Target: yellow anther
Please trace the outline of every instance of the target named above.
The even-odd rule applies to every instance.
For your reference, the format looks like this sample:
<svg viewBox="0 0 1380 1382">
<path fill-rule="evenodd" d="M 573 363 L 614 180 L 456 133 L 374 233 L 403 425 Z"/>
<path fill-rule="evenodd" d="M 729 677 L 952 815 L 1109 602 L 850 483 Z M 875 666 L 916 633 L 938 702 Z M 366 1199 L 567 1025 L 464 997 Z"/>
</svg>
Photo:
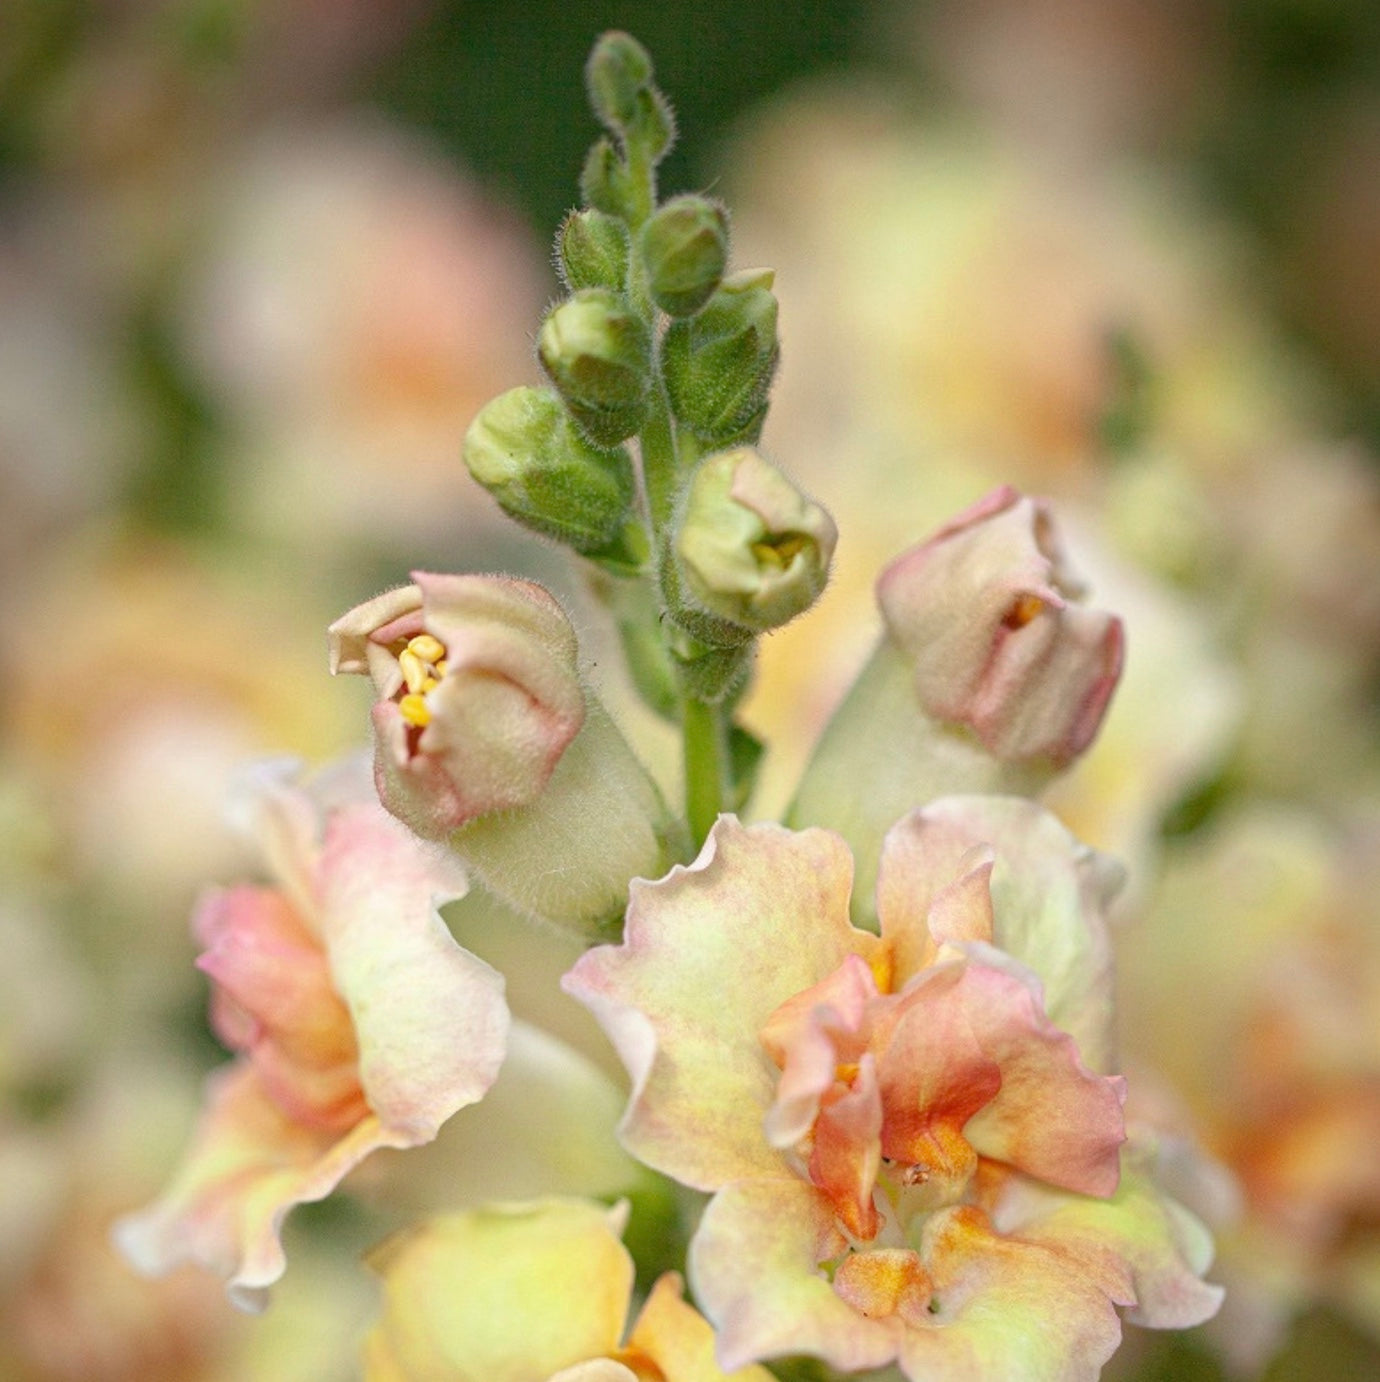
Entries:
<svg viewBox="0 0 1380 1382">
<path fill-rule="evenodd" d="M 439 681 L 436 677 L 427 676 L 422 683 L 421 691 L 423 695 L 435 688 L 439 685 Z"/>
<path fill-rule="evenodd" d="M 415 727 L 424 728 L 429 724 L 431 716 L 430 711 L 422 694 L 410 693 L 402 696 L 398 703 L 400 712 L 404 720 Z"/>
<path fill-rule="evenodd" d="M 424 683 L 429 673 L 427 665 L 409 648 L 403 650 L 398 656 L 399 668 L 410 693 L 420 693 L 424 688 Z"/>
<path fill-rule="evenodd" d="M 443 657 L 435 661 L 434 666 L 435 671 L 438 677 L 443 676 L 446 672 L 448 668 L 448 663 L 447 659 Z"/>
<path fill-rule="evenodd" d="M 424 662 L 434 664 L 444 657 L 446 650 L 443 644 L 432 635 L 424 633 L 412 638 L 407 645 L 408 649 Z"/>
</svg>

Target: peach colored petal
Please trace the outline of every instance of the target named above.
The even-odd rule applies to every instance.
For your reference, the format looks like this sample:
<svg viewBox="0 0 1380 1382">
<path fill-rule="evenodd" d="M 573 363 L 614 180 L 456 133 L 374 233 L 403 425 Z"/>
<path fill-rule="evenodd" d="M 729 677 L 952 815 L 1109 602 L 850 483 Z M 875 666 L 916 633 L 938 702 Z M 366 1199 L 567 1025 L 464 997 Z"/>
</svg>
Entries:
<svg viewBox="0 0 1380 1382">
<path fill-rule="evenodd" d="M 624 944 L 596 948 L 582 957 L 563 980 L 563 987 L 590 1008 L 612 1038 L 633 1079 L 632 1099 L 620 1133 L 627 1148 L 647 1163 L 697 1188 L 710 1189 L 743 1175 L 775 1173 L 779 1157 L 763 1137 L 762 1122 L 774 1100 L 777 1072 L 758 1035 L 779 1004 L 831 974 L 850 953 L 875 954 L 877 938 L 854 930 L 847 918 L 852 861 L 842 839 L 826 831 L 791 832 L 771 825 L 745 827 L 728 815 L 719 819 L 695 864 L 675 867 L 660 883 L 633 880 Z"/>
<path fill-rule="evenodd" d="M 862 1056 L 857 1074 L 850 1085 L 826 1096 L 814 1129 L 814 1138 L 809 1160 L 810 1180 L 825 1194 L 845 1228 L 855 1237 L 871 1238 L 878 1232 L 879 1220 L 873 1197 L 881 1165 L 883 1120 L 883 1096 L 878 1085 L 876 1065 L 870 1052 Z"/>
<path fill-rule="evenodd" d="M 436 907 L 463 893 L 463 877 L 441 851 L 432 852 L 373 803 L 340 809 L 328 820 L 318 870 L 323 937 L 336 987 L 350 1010 L 359 1047 L 360 1080 L 370 1106 L 401 1146 L 430 1140 L 450 1114 L 482 1097 L 498 1074 L 509 1028 L 501 975 L 454 943 Z"/>
<path fill-rule="evenodd" d="M 627 1340 L 625 1353 L 646 1356 L 661 1371 L 667 1382 L 772 1382 L 772 1376 L 765 1368 L 751 1366 L 726 1374 L 720 1367 L 715 1355 L 715 1335 L 705 1319 L 683 1299 L 683 1282 L 678 1273 L 668 1272 L 657 1278 Z"/>
<path fill-rule="evenodd" d="M 919 930 L 922 914 L 928 918 L 939 889 L 974 870 L 973 848 L 987 846 L 994 857 L 990 883 L 993 944 L 1040 977 L 1046 1011 L 1053 1024 L 1073 1036 L 1087 1065 L 1102 1072 L 1112 1067 L 1112 956 L 1105 913 L 1122 879 L 1115 863 L 1078 842 L 1054 816 L 1032 802 L 1015 797 L 947 796 L 904 818 L 886 836 L 878 895 L 883 934 L 894 947 L 901 980 L 927 951 Z M 977 934 L 971 921 L 966 934 L 950 908 L 937 910 L 930 924 L 939 928 L 933 939 L 961 943 Z"/>
<path fill-rule="evenodd" d="M 785 1001 L 770 1017 L 759 1035 L 764 1048 L 781 1069 L 774 1101 L 766 1116 L 764 1130 L 773 1147 L 791 1148 L 808 1133 L 818 1115 L 821 1098 L 834 1082 L 839 1061 L 857 1061 L 865 1048 L 864 1017 L 869 1003 L 879 993 L 872 971 L 858 955 L 849 955 L 838 969 L 817 984 Z"/>
<path fill-rule="evenodd" d="M 899 1318 L 866 1319 L 840 1297 L 819 1265 L 841 1256 L 848 1242 L 836 1225 L 833 1209 L 821 1193 L 802 1180 L 779 1178 L 737 1181 L 721 1190 L 707 1207 L 689 1251 L 689 1273 L 695 1296 L 719 1335 L 719 1362 L 728 1370 L 756 1361 L 801 1353 L 817 1356 L 845 1372 L 881 1367 L 896 1357 L 905 1328 Z"/>
<path fill-rule="evenodd" d="M 1113 1193 L 1119 1180 L 1119 1149 L 1125 1140 L 1123 1078 L 1096 1075 L 1083 1064 L 1074 1041 L 1050 1022 L 1043 1012 L 1038 984 L 1031 975 L 1009 972 L 1000 966 L 1011 963 L 1000 952 L 988 951 L 989 965 L 970 962 L 954 992 L 960 995 L 968 1025 L 986 1057 L 1000 1072 L 1000 1088 L 965 1127 L 965 1136 L 980 1154 L 1014 1167 L 1055 1186 L 1101 1197 Z"/>
<path fill-rule="evenodd" d="M 1065 1196 L 1019 1177 L 1007 1184 L 994 1212 L 1001 1231 L 1022 1242 L 1036 1243 L 1055 1253 L 1125 1307 L 1125 1318 L 1135 1323 L 1162 1328 L 1188 1328 L 1214 1316 L 1224 1296 L 1221 1288 L 1200 1279 L 1212 1262 L 1212 1241 L 1205 1227 L 1181 1205 L 1158 1190 L 1152 1181 L 1145 1150 L 1133 1147 L 1123 1153 L 1124 1170 L 1116 1194 L 1104 1200 Z"/>
<path fill-rule="evenodd" d="M 1001 1237 L 977 1208 L 963 1206 L 937 1213 L 927 1222 L 920 1251 L 931 1280 L 930 1325 L 905 1331 L 898 1354 L 902 1372 L 914 1382 L 970 1382 L 975 1378 L 999 1378 L 1013 1382 L 1094 1382 L 1121 1339 L 1121 1325 L 1113 1302 L 1094 1280 L 1043 1247 Z"/>
</svg>

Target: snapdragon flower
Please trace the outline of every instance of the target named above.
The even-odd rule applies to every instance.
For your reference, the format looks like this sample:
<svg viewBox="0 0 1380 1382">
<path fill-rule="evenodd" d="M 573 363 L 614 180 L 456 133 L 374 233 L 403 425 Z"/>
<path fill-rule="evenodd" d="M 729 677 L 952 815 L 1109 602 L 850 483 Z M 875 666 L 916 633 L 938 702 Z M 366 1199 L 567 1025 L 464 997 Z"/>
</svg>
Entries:
<svg viewBox="0 0 1380 1382">
<path fill-rule="evenodd" d="M 805 1351 L 847 1371 L 897 1364 L 915 1382 L 988 1376 L 1094 1379 L 1120 1339 L 1121 1319 L 1176 1328 L 1211 1316 L 1221 1292 L 1199 1280 L 1212 1251 L 1203 1227 L 1154 1187 L 1143 1150 L 1124 1147 L 1123 1081 L 1112 1072 L 1109 950 L 1103 913 L 1119 875 L 1033 803 L 1009 798 L 955 797 L 908 816 L 886 836 L 878 888 L 879 936 L 849 924 L 852 858 L 838 835 L 720 820 L 698 860 L 657 883 L 634 882 L 625 943 L 589 951 L 566 976 L 565 987 L 589 1006 L 616 1044 L 634 1083 L 621 1134 L 628 1149 L 659 1171 L 714 1195 L 690 1248 L 689 1271 L 697 1297 L 719 1334 L 723 1367 Z"/>
<path fill-rule="evenodd" d="M 454 943 L 436 908 L 467 890 L 459 864 L 416 839 L 371 800 L 338 799 L 297 786 L 290 768 L 277 763 L 261 770 L 235 804 L 237 816 L 257 842 L 276 886 L 243 886 L 209 892 L 196 912 L 193 929 L 206 949 L 198 964 L 213 980 L 212 1026 L 238 1057 L 208 1079 L 205 1106 L 189 1151 L 165 1193 L 153 1205 L 117 1224 L 117 1242 L 136 1267 L 155 1276 L 190 1258 L 224 1277 L 233 1303 L 258 1309 L 286 1266 L 278 1231 L 292 1206 L 325 1198 L 352 1168 L 379 1147 L 405 1148 L 429 1142 L 450 1115 L 481 1098 L 497 1076 L 509 1027 L 501 975 Z"/>
</svg>

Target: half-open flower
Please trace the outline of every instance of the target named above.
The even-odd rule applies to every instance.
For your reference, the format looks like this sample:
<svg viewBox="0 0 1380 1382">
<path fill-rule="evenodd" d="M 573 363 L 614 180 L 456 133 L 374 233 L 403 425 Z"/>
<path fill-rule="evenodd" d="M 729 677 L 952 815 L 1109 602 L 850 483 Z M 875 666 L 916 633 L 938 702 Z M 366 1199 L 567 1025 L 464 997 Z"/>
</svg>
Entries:
<svg viewBox="0 0 1380 1382">
<path fill-rule="evenodd" d="M 428 1143 L 451 1114 L 481 1098 L 499 1073 L 509 1025 L 501 975 L 454 943 L 436 908 L 466 891 L 459 864 L 417 840 L 373 801 L 299 788 L 288 765 L 264 767 L 236 805 L 239 819 L 255 837 L 277 886 L 218 889 L 203 899 L 193 925 L 206 950 L 198 964 L 213 979 L 212 1026 L 239 1058 L 208 1080 L 206 1105 L 190 1149 L 162 1198 L 117 1226 L 118 1243 L 139 1269 L 156 1275 L 189 1258 L 226 1277 L 232 1301 L 256 1309 L 286 1266 L 278 1230 L 293 1205 L 323 1199 L 370 1151 Z"/>
<path fill-rule="evenodd" d="M 658 1278 L 631 1329 L 623 1337 L 634 1275 L 633 1260 L 618 1238 L 627 1212 L 580 1200 L 555 1198 L 438 1217 L 392 1239 L 370 1258 L 384 1280 L 385 1312 L 365 1343 L 365 1382 L 394 1382 L 443 1377 L 454 1382 L 645 1382 L 730 1382 L 715 1360 L 713 1330 L 683 1298 L 680 1278 L 672 1272 Z M 765 1368 L 747 1367 L 731 1375 L 738 1382 L 772 1382 Z"/>
<path fill-rule="evenodd" d="M 814 1353 L 844 1371 L 898 1364 L 907 1377 L 956 1381 L 977 1375 L 1094 1378 L 1120 1338 L 1119 1306 L 1132 1320 L 1171 1327 L 1200 1321 L 1215 1310 L 1219 1294 L 1198 1279 L 1211 1253 L 1204 1232 L 1124 1155 L 1123 1082 L 1110 1071 L 1109 956 L 1103 913 L 1118 871 L 1076 843 L 1055 819 L 1025 800 L 951 797 L 905 819 L 887 835 L 878 890 L 879 936 L 850 925 L 851 856 L 839 836 L 720 820 L 697 862 L 654 884 L 634 883 L 625 943 L 588 952 L 564 981 L 604 1024 L 632 1074 L 634 1094 L 621 1131 L 627 1147 L 652 1166 L 714 1196 L 691 1247 L 690 1272 L 700 1303 L 720 1333 L 720 1362 L 729 1367 L 794 1352 Z"/>
<path fill-rule="evenodd" d="M 926 713 L 936 720 L 968 725 L 995 757 L 1012 760 L 1045 758 L 1062 768 L 1090 745 L 1118 680 L 1122 661 L 1123 635 L 1119 619 L 1076 603 L 1084 591 L 1067 566 L 1048 505 L 1004 485 L 952 520 L 927 541 L 891 564 L 878 579 L 877 597 L 890 636 L 911 661 L 914 686 Z"/>
<path fill-rule="evenodd" d="M 446 839 L 489 889 L 520 909 L 566 926 L 597 922 L 621 911 L 629 877 L 658 874 L 665 866 L 659 834 L 666 821 L 655 787 L 603 707 L 580 679 L 576 635 L 561 605 L 539 584 L 506 576 L 414 574 L 414 584 L 384 593 L 346 613 L 329 628 L 331 670 L 369 674 L 379 697 L 374 707 L 376 785 L 384 805 L 426 839 Z"/>
</svg>

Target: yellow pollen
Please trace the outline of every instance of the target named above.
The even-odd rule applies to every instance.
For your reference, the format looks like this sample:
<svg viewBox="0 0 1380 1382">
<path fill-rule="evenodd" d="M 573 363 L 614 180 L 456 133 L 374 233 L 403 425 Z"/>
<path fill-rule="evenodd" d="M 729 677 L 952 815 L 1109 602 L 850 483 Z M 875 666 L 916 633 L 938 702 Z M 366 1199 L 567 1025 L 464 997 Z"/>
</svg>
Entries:
<svg viewBox="0 0 1380 1382">
<path fill-rule="evenodd" d="M 424 728 L 430 723 L 431 714 L 422 694 L 410 693 L 403 696 L 398 703 L 400 712 L 404 720 L 415 727 Z"/>
<path fill-rule="evenodd" d="M 410 693 L 422 692 L 424 682 L 428 674 L 428 668 L 417 655 L 409 649 L 404 649 L 398 656 L 399 669 Z"/>
<path fill-rule="evenodd" d="M 859 1065 L 855 1063 L 841 1063 L 836 1066 L 835 1079 L 850 1085 L 859 1073 Z"/>
<path fill-rule="evenodd" d="M 445 656 L 446 649 L 442 643 L 432 635 L 426 633 L 413 637 L 408 643 L 407 648 L 421 660 L 426 663 L 435 664 Z"/>
</svg>

